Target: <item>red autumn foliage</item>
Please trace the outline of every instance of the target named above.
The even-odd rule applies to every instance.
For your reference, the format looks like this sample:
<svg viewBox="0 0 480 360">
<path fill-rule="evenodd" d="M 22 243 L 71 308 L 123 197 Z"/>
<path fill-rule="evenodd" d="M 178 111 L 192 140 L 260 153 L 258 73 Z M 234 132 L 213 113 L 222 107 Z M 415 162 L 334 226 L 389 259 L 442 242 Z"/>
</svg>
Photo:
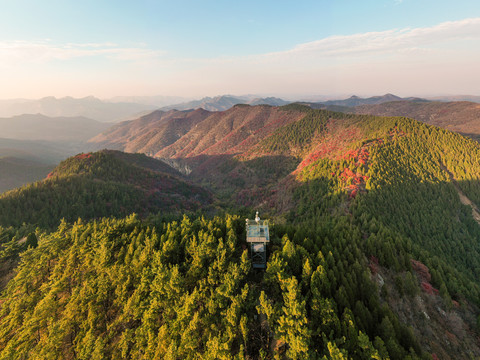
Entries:
<svg viewBox="0 0 480 360">
<path fill-rule="evenodd" d="M 423 281 L 421 283 L 422 290 L 423 289 L 426 293 L 436 295 L 439 293 L 438 289 L 435 289 L 430 283 Z"/>
<path fill-rule="evenodd" d="M 431 281 L 431 275 L 429 271 L 428 267 L 419 261 L 418 261 L 411 259 L 411 264 L 413 269 L 423 281 L 427 282 L 427 283 Z"/>
<path fill-rule="evenodd" d="M 93 155 L 90 153 L 84 153 L 80 154 L 74 157 L 77 159 L 86 159 L 91 157 Z"/>
<path fill-rule="evenodd" d="M 376 256 L 371 255 L 370 258 L 369 265 L 368 265 L 372 274 L 375 275 L 378 271 L 378 264 L 379 266 L 378 258 L 374 257 Z"/>
</svg>

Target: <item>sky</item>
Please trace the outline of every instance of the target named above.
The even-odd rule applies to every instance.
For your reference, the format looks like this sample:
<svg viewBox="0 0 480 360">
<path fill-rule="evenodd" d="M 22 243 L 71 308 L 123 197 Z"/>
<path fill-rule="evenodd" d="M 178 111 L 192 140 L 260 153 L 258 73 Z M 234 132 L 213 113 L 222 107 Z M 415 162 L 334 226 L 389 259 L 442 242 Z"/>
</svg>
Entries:
<svg viewBox="0 0 480 360">
<path fill-rule="evenodd" d="M 0 99 L 74 96 L 81 97 L 92 95 L 104 99 L 116 96 L 151 96 L 156 95 L 194 97 L 213 96 L 222 94 L 276 96 L 293 99 L 311 96 L 333 97 L 344 95 L 370 96 L 391 93 L 401 96 L 426 96 L 463 94 L 480 95 L 480 1 L 476 0 L 274 0 L 156 0 L 0 0 Z"/>
</svg>

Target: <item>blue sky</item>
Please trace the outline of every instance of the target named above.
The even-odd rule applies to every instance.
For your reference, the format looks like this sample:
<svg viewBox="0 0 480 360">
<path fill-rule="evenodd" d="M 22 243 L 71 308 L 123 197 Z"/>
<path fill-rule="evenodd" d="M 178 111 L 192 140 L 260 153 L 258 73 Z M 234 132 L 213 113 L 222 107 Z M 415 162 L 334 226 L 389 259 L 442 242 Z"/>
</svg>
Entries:
<svg viewBox="0 0 480 360">
<path fill-rule="evenodd" d="M 480 61 L 480 1 L 385 0 L 275 1 L 179 0 L 175 1 L 119 0 L 102 1 L 32 0 L 0 0 L 0 75 L 4 80 L 0 98 L 93 95 L 104 98 L 119 95 L 176 95 L 197 97 L 207 95 L 252 93 L 290 97 L 313 95 L 370 95 L 391 92 L 402 95 L 479 94 L 480 72 L 476 69 Z"/>
</svg>

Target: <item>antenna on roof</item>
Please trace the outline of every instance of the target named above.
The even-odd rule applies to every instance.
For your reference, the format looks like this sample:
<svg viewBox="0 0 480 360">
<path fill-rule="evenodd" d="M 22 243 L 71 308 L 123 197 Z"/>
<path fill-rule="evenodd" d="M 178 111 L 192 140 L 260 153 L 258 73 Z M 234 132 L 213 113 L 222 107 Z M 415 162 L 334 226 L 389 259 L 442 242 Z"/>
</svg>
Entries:
<svg viewBox="0 0 480 360">
<path fill-rule="evenodd" d="M 257 223 L 261 220 L 260 219 L 258 211 L 256 213 L 255 220 Z"/>
</svg>

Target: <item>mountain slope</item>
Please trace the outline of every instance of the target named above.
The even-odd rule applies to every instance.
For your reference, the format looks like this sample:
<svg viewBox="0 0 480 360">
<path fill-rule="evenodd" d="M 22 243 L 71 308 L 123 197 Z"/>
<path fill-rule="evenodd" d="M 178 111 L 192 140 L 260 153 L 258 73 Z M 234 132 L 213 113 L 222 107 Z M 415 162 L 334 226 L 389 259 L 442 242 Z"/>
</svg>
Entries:
<svg viewBox="0 0 480 360">
<path fill-rule="evenodd" d="M 108 216 L 120 216 L 136 212 L 143 215 L 160 211 L 173 212 L 195 210 L 211 201 L 211 197 L 208 192 L 181 179 L 180 174 L 164 163 L 139 154 L 124 154 L 112 151 L 104 151 L 95 153 L 81 154 L 61 162 L 48 176 L 46 180 L 2 194 L 0 198 L 0 226 L 18 226 L 25 222 L 49 227 L 56 226 L 61 218 L 71 221 L 80 217 L 86 219 Z"/>
<path fill-rule="evenodd" d="M 269 354 L 299 359 L 342 354 L 357 358 L 401 359 L 408 354 L 415 360 L 423 353 L 409 328 L 401 324 L 391 312 L 381 307 L 374 283 L 369 279 L 368 270 L 348 260 L 360 243 L 358 236 L 348 242 L 316 238 L 302 244 L 289 239 L 289 235 L 301 236 L 300 232 L 278 228 L 272 237 L 273 255 L 263 280 L 256 280 L 249 261 L 242 232 L 243 220 L 237 216 L 216 217 L 212 220 L 184 218 L 177 222 L 155 224 L 143 223 L 132 216 L 124 219 L 72 225 L 62 224 L 56 232 L 42 237 L 37 248 L 26 252 L 17 276 L 11 282 L 0 310 L 0 356 L 15 358 L 70 358 L 80 356 L 98 358 L 179 358 L 230 359 L 245 357 L 257 359 Z M 338 226 L 328 234 L 339 240 L 340 231 L 353 235 L 347 226 Z M 13 294 L 28 288 L 30 296 L 18 297 Z M 362 300 L 362 305 L 352 304 L 350 298 Z M 342 267 L 352 272 L 347 281 Z M 335 257 L 327 249 L 334 247 Z"/>
<path fill-rule="evenodd" d="M 89 142 L 101 148 L 105 147 L 130 152 L 135 152 L 154 153 L 171 144 L 177 140 L 199 122 L 204 119 L 212 113 L 202 109 L 198 109 L 193 111 L 170 111 L 166 112 L 159 110 L 153 112 L 138 119 L 120 123 L 91 139 Z"/>
</svg>

